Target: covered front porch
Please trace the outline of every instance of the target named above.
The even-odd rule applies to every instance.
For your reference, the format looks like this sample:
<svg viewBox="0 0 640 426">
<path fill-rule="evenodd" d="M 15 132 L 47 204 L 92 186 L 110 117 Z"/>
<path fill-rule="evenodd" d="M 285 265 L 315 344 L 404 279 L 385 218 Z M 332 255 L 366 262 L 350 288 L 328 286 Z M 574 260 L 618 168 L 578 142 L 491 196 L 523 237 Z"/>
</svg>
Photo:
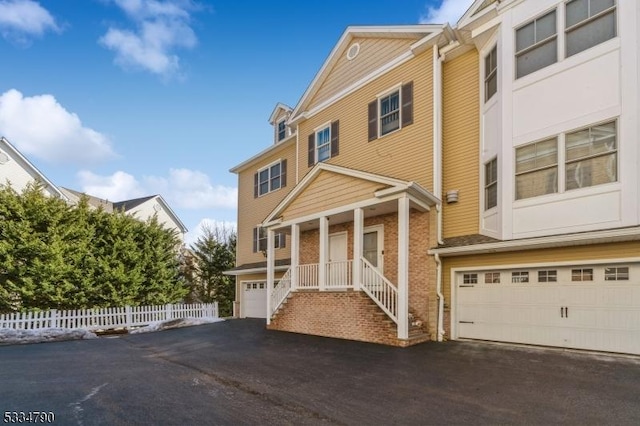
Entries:
<svg viewBox="0 0 640 426">
<path fill-rule="evenodd" d="M 352 203 L 332 203 L 340 194 L 334 194 L 329 201 L 318 197 L 312 208 L 300 209 L 301 192 L 315 192 L 313 183 L 301 182 L 302 188 L 297 196 L 294 189 L 292 199 L 279 210 L 277 208 L 263 225 L 267 230 L 267 324 L 271 323 L 273 316 L 292 295 L 302 292 L 358 292 L 367 296 L 396 325 L 397 339 L 408 339 L 413 315 L 409 314 L 411 293 L 417 298 L 419 292 L 426 293 L 426 288 L 414 291 L 410 285 L 426 287 L 426 283 L 418 283 L 421 274 L 418 270 L 420 252 L 426 254 L 429 237 L 429 211 L 439 200 L 416 184 L 352 171 L 347 172 L 335 166 L 322 165 L 312 178 L 330 178 L 343 183 L 348 180 Z M 280 280 L 275 280 L 275 235 L 283 232 L 290 235 L 291 249 L 291 266 Z M 334 310 L 332 305 L 316 311 L 316 316 L 337 316 L 348 315 Z M 426 268 L 426 261 L 419 268 Z"/>
</svg>

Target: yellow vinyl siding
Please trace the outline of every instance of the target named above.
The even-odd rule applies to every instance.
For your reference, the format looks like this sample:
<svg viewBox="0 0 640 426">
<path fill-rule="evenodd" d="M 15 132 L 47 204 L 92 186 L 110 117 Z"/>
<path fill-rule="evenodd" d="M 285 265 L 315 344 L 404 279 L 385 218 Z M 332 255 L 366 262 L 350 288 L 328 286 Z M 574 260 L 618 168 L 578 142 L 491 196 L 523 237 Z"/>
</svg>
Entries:
<svg viewBox="0 0 640 426">
<path fill-rule="evenodd" d="M 253 228 L 264 220 L 267 216 L 286 196 L 295 186 L 295 175 L 296 167 L 295 162 L 296 147 L 295 143 L 291 143 L 282 149 L 268 155 L 241 171 L 238 177 L 238 220 L 237 265 L 248 263 L 261 262 L 266 260 L 261 252 L 253 253 Z M 282 188 L 254 199 L 254 175 L 259 169 L 280 159 L 287 159 L 287 186 Z M 276 249 L 276 259 L 290 258 L 290 242 L 287 237 L 287 246 L 283 249 Z"/>
<path fill-rule="evenodd" d="M 361 179 L 354 178 L 330 172 L 322 171 L 314 180 L 286 209 L 283 213 L 283 220 L 289 220 L 301 217 L 317 212 L 327 210 L 367 199 L 372 198 L 375 191 L 385 188 L 383 185 Z"/>
<path fill-rule="evenodd" d="M 500 265 L 521 265 L 525 267 L 529 264 L 541 264 L 555 262 L 574 262 L 577 266 L 584 262 L 611 259 L 634 257 L 640 252 L 640 242 L 615 243 L 557 248 L 552 248 L 514 252 L 472 255 L 456 257 L 443 257 L 443 286 L 446 303 L 450 306 L 451 298 L 451 270 L 459 268 L 471 268 L 493 266 L 497 269 L 504 268 Z"/>
<path fill-rule="evenodd" d="M 337 60 L 328 77 L 323 83 L 308 106 L 310 109 L 335 95 L 345 88 L 355 83 L 409 50 L 409 46 L 417 40 L 417 38 L 405 39 L 373 38 L 355 38 L 348 44 L 360 43 L 360 49 L 358 55 L 352 60 L 347 59 L 348 47 Z"/>
<path fill-rule="evenodd" d="M 300 180 L 309 171 L 307 157 L 308 153 L 307 144 L 308 136 L 319 126 L 330 121 L 340 120 L 339 155 L 328 160 L 327 163 L 410 181 L 415 181 L 427 189 L 432 189 L 433 141 L 432 51 L 428 50 L 362 87 L 299 125 L 299 135 L 300 147 L 299 154 Z M 377 99 L 376 96 L 388 90 L 410 81 L 414 81 L 414 117 L 413 124 L 368 143 L 368 104 Z"/>
<path fill-rule="evenodd" d="M 459 190 L 459 202 L 452 204 L 443 203 L 443 234 L 444 238 L 479 233 L 479 186 L 481 182 L 479 160 L 479 61 L 477 51 L 473 50 L 444 64 L 443 71 L 443 199 L 448 190 Z"/>
</svg>

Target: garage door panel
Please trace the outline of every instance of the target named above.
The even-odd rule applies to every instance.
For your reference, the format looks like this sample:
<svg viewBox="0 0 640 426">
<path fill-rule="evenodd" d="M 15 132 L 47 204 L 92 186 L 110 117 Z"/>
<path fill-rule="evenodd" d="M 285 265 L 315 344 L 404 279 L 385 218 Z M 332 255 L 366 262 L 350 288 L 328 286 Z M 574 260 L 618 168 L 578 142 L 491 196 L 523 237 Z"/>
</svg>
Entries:
<svg viewBox="0 0 640 426">
<path fill-rule="evenodd" d="M 538 272 L 529 268 L 529 283 L 501 283 L 461 285 L 462 275 L 457 276 L 456 302 L 457 337 L 616 352 L 640 354 L 640 284 L 632 280 L 635 273 L 640 274 L 640 264 L 629 264 L 629 280 L 623 279 L 612 281 L 605 280 L 605 266 L 597 265 L 585 268 L 594 270 L 586 282 L 573 282 L 572 267 L 561 267 L 549 268 L 557 271 L 557 282 L 537 282 Z M 502 270 L 502 278 L 511 274 L 512 270 Z M 478 276 L 482 277 L 484 273 L 477 271 Z M 522 277 L 513 273 L 514 277 Z"/>
</svg>

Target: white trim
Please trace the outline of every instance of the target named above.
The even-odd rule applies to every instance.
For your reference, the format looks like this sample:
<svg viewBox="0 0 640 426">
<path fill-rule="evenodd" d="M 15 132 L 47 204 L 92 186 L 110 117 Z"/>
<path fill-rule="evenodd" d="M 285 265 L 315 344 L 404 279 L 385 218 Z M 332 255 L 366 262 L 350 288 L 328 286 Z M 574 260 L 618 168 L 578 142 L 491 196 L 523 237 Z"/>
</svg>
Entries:
<svg viewBox="0 0 640 426">
<path fill-rule="evenodd" d="M 356 58 L 359 53 L 360 49 L 360 44 L 356 42 L 354 43 L 353 43 L 347 48 L 347 52 L 346 56 L 347 60 L 351 61 Z"/>
<path fill-rule="evenodd" d="M 282 189 L 282 164 L 283 158 L 278 158 L 280 159 L 274 161 L 269 164 L 258 169 L 256 173 L 258 174 L 258 198 L 264 196 Z M 271 173 L 271 169 L 272 165 L 273 166 L 277 164 L 281 164 L 280 171 L 280 187 L 271 191 L 271 180 L 272 178 Z M 269 174 L 267 182 L 269 186 L 269 190 L 267 192 L 260 194 L 260 173 L 265 170 L 269 170 Z"/>
<path fill-rule="evenodd" d="M 268 154 L 273 154 L 277 151 L 286 147 L 291 141 L 298 140 L 292 137 L 297 135 L 297 131 L 296 133 L 289 136 L 283 140 L 276 144 L 272 144 L 267 148 L 257 154 L 237 165 L 228 170 L 229 172 L 237 174 L 246 169 L 254 163 L 261 159 Z"/>
<path fill-rule="evenodd" d="M 354 218 L 354 225 L 353 258 L 354 265 L 352 270 L 354 290 L 359 290 L 361 283 L 361 273 L 360 260 L 363 255 L 363 238 L 364 230 L 363 226 L 364 222 L 364 212 L 362 208 L 357 208 L 353 210 Z"/>
<path fill-rule="evenodd" d="M 319 285 L 319 291 L 325 291 L 326 283 L 326 268 L 325 266 L 327 263 L 329 247 L 329 236 L 328 232 L 329 228 L 329 221 L 328 217 L 324 216 L 319 219 L 319 269 L 318 273 Z"/>
<path fill-rule="evenodd" d="M 265 273 L 266 275 L 267 269 L 266 267 L 261 267 L 259 268 L 253 268 L 249 269 L 237 270 L 224 271 L 223 274 L 231 276 L 238 276 Z M 275 266 L 273 271 L 285 271 L 291 266 L 287 265 L 283 265 L 279 266 Z"/>
<path fill-rule="evenodd" d="M 640 240 L 640 227 L 586 232 L 577 234 L 530 238 L 472 245 L 458 247 L 444 248 L 437 248 L 428 250 L 429 255 L 437 253 L 441 256 L 451 256 L 473 254 L 483 254 L 499 252 L 526 250 L 545 248 L 595 244 L 602 244 L 612 242 L 633 241 Z"/>
<path fill-rule="evenodd" d="M 292 110 L 292 108 L 287 105 L 280 102 L 278 102 L 274 108 L 268 120 L 271 125 L 275 124 L 275 120 L 277 116 L 279 111 L 284 111 L 289 114 Z"/>
<path fill-rule="evenodd" d="M 267 325 L 270 324 L 272 312 L 271 311 L 271 298 L 274 287 L 275 276 L 274 278 L 275 266 L 274 239 L 275 232 L 271 229 L 267 229 L 267 295 L 266 308 L 267 310 L 266 315 Z"/>
<path fill-rule="evenodd" d="M 291 280 L 291 288 L 294 292 L 297 287 L 298 283 L 298 276 L 297 269 L 298 271 L 300 252 L 299 254 L 300 246 L 300 228 L 299 224 L 291 224 L 291 267 L 292 271 Z"/>
<path fill-rule="evenodd" d="M 408 339 L 409 325 L 409 229 L 409 219 L 410 201 L 408 197 L 403 197 L 398 199 L 398 241 L 397 280 L 398 297 L 397 318 L 397 335 L 399 339 Z"/>
</svg>

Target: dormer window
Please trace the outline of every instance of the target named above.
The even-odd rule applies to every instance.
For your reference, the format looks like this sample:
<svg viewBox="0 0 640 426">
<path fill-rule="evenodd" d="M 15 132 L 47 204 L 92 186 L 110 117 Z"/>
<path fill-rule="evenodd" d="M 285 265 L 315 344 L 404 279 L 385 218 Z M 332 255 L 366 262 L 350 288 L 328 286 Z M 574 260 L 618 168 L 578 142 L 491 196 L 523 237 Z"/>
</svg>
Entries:
<svg viewBox="0 0 640 426">
<path fill-rule="evenodd" d="M 283 119 L 277 123 L 277 142 L 279 142 L 286 138 L 286 127 L 285 120 Z"/>
</svg>

